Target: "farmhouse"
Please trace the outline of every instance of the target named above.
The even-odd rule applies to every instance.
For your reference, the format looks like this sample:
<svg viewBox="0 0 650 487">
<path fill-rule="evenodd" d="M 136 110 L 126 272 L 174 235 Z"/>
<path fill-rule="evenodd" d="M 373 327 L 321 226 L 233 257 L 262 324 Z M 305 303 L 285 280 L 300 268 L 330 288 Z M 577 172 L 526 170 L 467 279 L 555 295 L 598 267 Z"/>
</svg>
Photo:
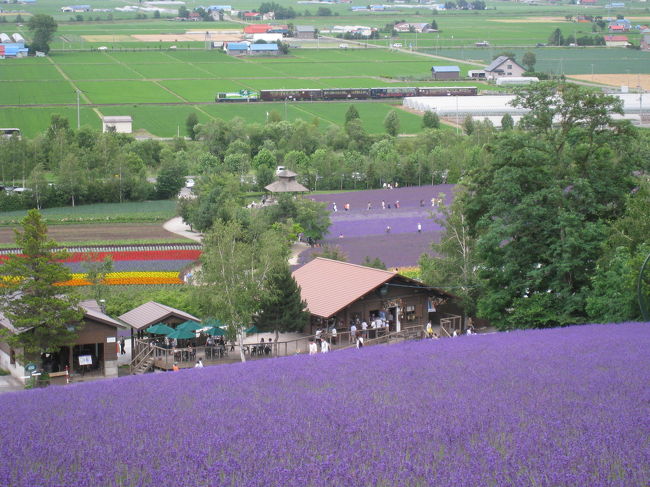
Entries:
<svg viewBox="0 0 650 487">
<path fill-rule="evenodd" d="M 606 47 L 626 47 L 630 45 L 629 41 L 627 36 L 621 35 L 605 35 L 604 38 Z"/>
<path fill-rule="evenodd" d="M 0 44 L 0 59 L 11 58 L 17 58 L 26 57 L 28 53 L 28 50 L 21 41 L 21 43 L 4 42 Z"/>
<path fill-rule="evenodd" d="M 506 56 L 499 56 L 488 66 L 484 70 L 488 79 L 495 79 L 504 76 L 510 76 L 521 77 L 526 70 L 512 59 Z"/>
<path fill-rule="evenodd" d="M 244 20 L 248 21 L 255 20 L 261 20 L 262 15 L 258 12 L 244 12 L 243 15 Z"/>
<path fill-rule="evenodd" d="M 618 19 L 609 23 L 608 28 L 611 32 L 628 32 L 631 28 L 631 22 L 626 19 Z"/>
<path fill-rule="evenodd" d="M 432 78 L 436 80 L 442 80 L 459 79 L 460 75 L 460 68 L 457 66 L 434 66 L 431 68 L 432 74 Z"/>
<path fill-rule="evenodd" d="M 431 24 L 427 23 L 415 23 L 401 22 L 395 24 L 393 28 L 399 32 L 416 32 L 420 33 L 431 32 L 435 32 L 435 29 L 431 29 Z"/>
<path fill-rule="evenodd" d="M 132 133 L 132 116 L 106 116 L 102 118 L 103 126 L 103 132 L 107 132 L 112 131 L 118 133 Z"/>
<path fill-rule="evenodd" d="M 439 289 L 426 286 L 418 281 L 407 278 L 397 273 L 323 258 L 316 258 L 293 272 L 293 276 L 301 290 L 301 297 L 306 303 L 311 319 L 307 333 L 313 334 L 317 328 L 336 323 L 337 327 L 347 328 L 351 322 L 362 321 L 369 323 L 373 317 L 384 317 L 390 324 L 391 331 L 399 331 L 406 327 L 416 326 L 423 328 L 429 320 L 437 324 L 443 319 L 463 314 L 454 302 L 454 296 Z"/>
<path fill-rule="evenodd" d="M 125 328 L 122 324 L 104 313 L 96 301 L 90 300 L 79 303 L 84 314 L 77 338 L 71 347 L 62 347 L 58 352 L 42 356 L 36 365 L 52 375 L 60 375 L 67 367 L 69 371 L 89 373 L 97 377 L 117 377 L 118 373 L 117 360 L 117 342 L 118 330 Z M 20 381 L 24 381 L 25 371 L 25 364 L 20 364 L 16 358 L 17 350 L 12 350 L 6 342 L 0 342 L 0 366 L 8 371 Z M 12 333 L 20 333 L 11 324 L 9 320 L 0 312 L 0 326 Z M 28 329 L 21 333 L 29 333 Z"/>
<path fill-rule="evenodd" d="M 248 42 L 228 42 L 225 48 L 228 55 L 238 56 L 239 55 L 244 55 L 248 54 L 249 44 Z"/>
<path fill-rule="evenodd" d="M 296 33 L 296 37 L 300 39 L 315 39 L 316 35 L 315 27 L 307 25 L 298 25 L 295 29 Z"/>
</svg>

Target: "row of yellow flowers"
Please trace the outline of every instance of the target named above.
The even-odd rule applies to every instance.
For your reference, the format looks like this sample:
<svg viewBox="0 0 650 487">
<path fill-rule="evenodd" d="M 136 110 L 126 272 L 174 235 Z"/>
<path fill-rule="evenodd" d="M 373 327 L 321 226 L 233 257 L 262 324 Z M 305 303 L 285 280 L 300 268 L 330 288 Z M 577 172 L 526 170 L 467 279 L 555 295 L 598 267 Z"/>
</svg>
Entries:
<svg viewBox="0 0 650 487">
<path fill-rule="evenodd" d="M 142 272 L 132 271 L 126 271 L 124 272 L 115 272 L 107 274 L 103 284 L 112 285 L 145 284 L 183 284 L 177 271 L 146 271 Z M 67 281 L 56 284 L 63 286 L 83 286 L 92 284 L 86 278 L 86 274 L 82 273 L 72 274 L 72 279 Z"/>
</svg>

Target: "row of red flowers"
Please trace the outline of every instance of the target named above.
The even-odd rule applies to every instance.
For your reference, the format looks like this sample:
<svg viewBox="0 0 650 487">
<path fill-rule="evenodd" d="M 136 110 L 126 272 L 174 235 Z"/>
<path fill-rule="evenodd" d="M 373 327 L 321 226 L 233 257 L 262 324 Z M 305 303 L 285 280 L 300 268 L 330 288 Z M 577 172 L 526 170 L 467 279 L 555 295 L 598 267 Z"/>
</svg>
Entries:
<svg viewBox="0 0 650 487">
<path fill-rule="evenodd" d="M 190 250 L 172 250 L 122 251 L 96 252 L 91 253 L 93 260 L 103 260 L 106 256 L 110 256 L 113 261 L 153 260 L 197 260 L 201 254 L 201 250 L 196 249 Z M 86 260 L 88 253 L 73 253 L 67 258 L 61 262 L 82 262 Z M 0 255 L 0 261 L 5 260 L 10 256 L 7 255 Z"/>
</svg>

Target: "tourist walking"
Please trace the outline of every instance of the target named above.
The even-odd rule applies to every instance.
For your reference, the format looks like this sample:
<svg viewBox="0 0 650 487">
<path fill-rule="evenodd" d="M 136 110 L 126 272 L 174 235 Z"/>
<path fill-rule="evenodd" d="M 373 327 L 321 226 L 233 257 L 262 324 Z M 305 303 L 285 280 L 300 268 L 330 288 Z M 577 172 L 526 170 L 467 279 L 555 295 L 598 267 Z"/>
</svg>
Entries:
<svg viewBox="0 0 650 487">
<path fill-rule="evenodd" d="M 326 341 L 328 340 L 322 340 L 321 343 L 321 353 L 326 353 L 328 352 L 330 347 L 328 342 Z"/>
<path fill-rule="evenodd" d="M 422 227 L 421 223 L 418 222 L 417 225 L 417 232 L 420 233 L 422 232 Z"/>
<path fill-rule="evenodd" d="M 315 355 L 317 352 L 317 346 L 315 342 L 316 341 L 310 340 L 309 345 L 309 355 Z"/>
<path fill-rule="evenodd" d="M 363 336 L 359 333 L 358 332 L 356 339 L 356 348 L 358 349 L 363 347 L 364 341 Z"/>
<path fill-rule="evenodd" d="M 120 354 L 122 355 L 126 354 L 125 347 L 125 339 L 122 337 L 120 340 Z"/>
</svg>

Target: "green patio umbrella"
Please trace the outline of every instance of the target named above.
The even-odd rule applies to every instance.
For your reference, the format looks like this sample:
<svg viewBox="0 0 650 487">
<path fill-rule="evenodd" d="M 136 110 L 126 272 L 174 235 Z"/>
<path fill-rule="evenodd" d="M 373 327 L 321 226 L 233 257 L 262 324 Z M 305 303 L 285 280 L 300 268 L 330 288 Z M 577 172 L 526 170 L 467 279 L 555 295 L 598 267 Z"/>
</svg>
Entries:
<svg viewBox="0 0 650 487">
<path fill-rule="evenodd" d="M 246 334 L 255 334 L 260 332 L 258 328 L 254 325 L 253 326 L 246 330 L 245 331 Z"/>
<path fill-rule="evenodd" d="M 218 327 L 213 327 L 205 331 L 205 333 L 212 336 L 225 336 L 226 332 L 222 329 Z"/>
<path fill-rule="evenodd" d="M 180 329 L 189 331 L 193 332 L 203 328 L 207 325 L 203 325 L 193 320 L 189 320 L 185 322 L 184 322 L 177 326 L 177 330 Z"/>
<path fill-rule="evenodd" d="M 174 329 L 170 327 L 163 323 L 159 323 L 154 325 L 153 325 L 146 329 L 145 331 L 146 331 L 153 334 L 166 335 L 174 331 Z"/>
<path fill-rule="evenodd" d="M 194 338 L 196 337 L 195 333 L 190 331 L 181 329 L 177 329 L 168 334 L 167 337 L 171 339 L 189 339 Z"/>
</svg>

